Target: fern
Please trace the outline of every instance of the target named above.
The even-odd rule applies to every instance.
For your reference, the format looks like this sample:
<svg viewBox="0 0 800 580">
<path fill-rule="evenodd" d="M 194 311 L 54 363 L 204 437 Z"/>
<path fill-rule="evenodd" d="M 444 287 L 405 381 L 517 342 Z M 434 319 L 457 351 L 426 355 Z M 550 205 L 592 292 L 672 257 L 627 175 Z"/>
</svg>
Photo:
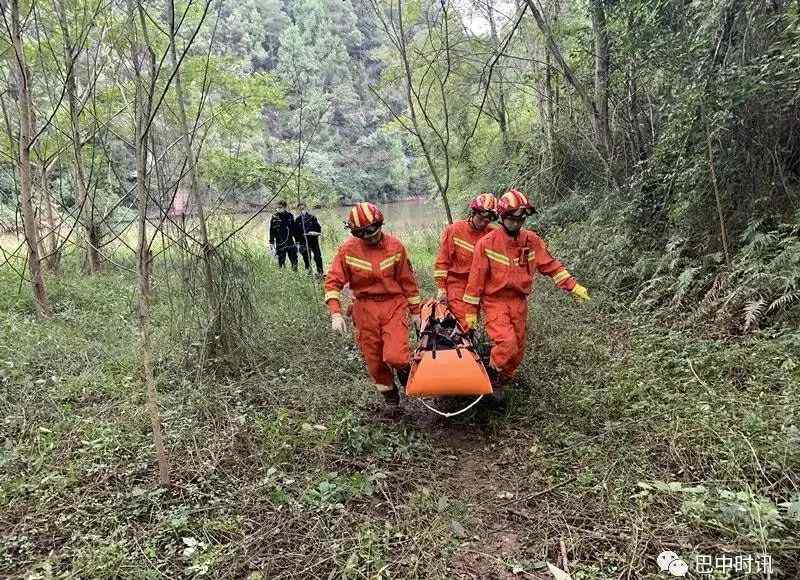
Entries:
<svg viewBox="0 0 800 580">
<path fill-rule="evenodd" d="M 698 267 L 689 267 L 682 272 L 678 277 L 676 284 L 675 294 L 672 303 L 676 304 L 680 303 L 690 290 L 695 279 L 696 274 L 702 269 Z"/>
<path fill-rule="evenodd" d="M 785 312 L 794 304 L 800 302 L 800 292 L 794 292 L 785 294 L 772 301 L 769 305 L 766 311 L 768 314 Z"/>
<path fill-rule="evenodd" d="M 760 297 L 758 299 L 748 302 L 744 309 L 745 318 L 744 331 L 746 333 L 758 328 L 760 322 L 766 310 L 767 302 L 764 298 Z"/>
</svg>

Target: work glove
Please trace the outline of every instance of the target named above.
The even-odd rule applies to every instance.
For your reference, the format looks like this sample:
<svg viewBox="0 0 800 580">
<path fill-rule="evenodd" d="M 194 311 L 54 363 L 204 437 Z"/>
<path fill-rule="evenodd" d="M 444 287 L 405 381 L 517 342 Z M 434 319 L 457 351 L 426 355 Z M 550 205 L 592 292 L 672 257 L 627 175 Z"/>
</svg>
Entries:
<svg viewBox="0 0 800 580">
<path fill-rule="evenodd" d="M 270 255 L 275 256 L 277 255 L 276 247 L 277 246 L 273 243 L 269 245 L 270 249 L 270 251 L 269 249 Z"/>
<path fill-rule="evenodd" d="M 436 296 L 436 301 L 438 302 L 447 303 L 447 294 L 445 289 L 438 289 Z"/>
<path fill-rule="evenodd" d="M 345 320 L 341 313 L 333 313 L 331 316 L 331 326 L 333 331 L 341 334 L 346 336 L 347 329 L 347 325 Z"/>
<path fill-rule="evenodd" d="M 418 331 L 420 330 L 421 324 L 421 318 L 419 314 L 412 314 L 411 317 L 411 322 L 414 328 Z"/>
<path fill-rule="evenodd" d="M 576 284 L 571 291 L 570 294 L 580 302 L 585 302 L 590 300 L 590 297 L 586 288 L 579 284 Z"/>
<path fill-rule="evenodd" d="M 474 330 L 477 325 L 477 314 L 471 314 L 469 313 L 465 315 L 465 319 L 467 326 L 466 330 Z"/>
</svg>

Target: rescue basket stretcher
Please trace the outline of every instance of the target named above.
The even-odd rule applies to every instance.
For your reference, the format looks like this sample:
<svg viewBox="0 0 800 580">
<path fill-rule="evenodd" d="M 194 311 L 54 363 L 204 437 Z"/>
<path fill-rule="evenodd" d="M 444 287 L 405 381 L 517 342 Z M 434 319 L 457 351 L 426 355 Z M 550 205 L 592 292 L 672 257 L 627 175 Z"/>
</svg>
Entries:
<svg viewBox="0 0 800 580">
<path fill-rule="evenodd" d="M 419 399 L 428 409 L 442 416 L 451 417 L 467 411 L 479 402 L 483 396 L 493 394 L 491 382 L 486 370 L 472 342 L 470 335 L 463 330 L 446 304 L 429 299 L 421 307 L 421 317 L 420 340 L 412 360 L 411 370 L 405 391 L 406 396 Z M 438 410 L 426 402 L 424 398 L 447 397 L 461 397 L 476 396 L 476 400 L 458 412 L 448 413 Z"/>
</svg>

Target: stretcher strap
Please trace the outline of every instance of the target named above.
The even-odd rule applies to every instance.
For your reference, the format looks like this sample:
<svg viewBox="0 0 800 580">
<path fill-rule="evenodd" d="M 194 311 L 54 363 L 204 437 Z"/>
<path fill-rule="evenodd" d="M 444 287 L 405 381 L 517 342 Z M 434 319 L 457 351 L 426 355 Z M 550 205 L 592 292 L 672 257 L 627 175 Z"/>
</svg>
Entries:
<svg viewBox="0 0 800 580">
<path fill-rule="evenodd" d="M 451 418 L 459 415 L 467 411 L 477 404 L 483 397 L 485 395 L 479 395 L 475 400 L 467 406 L 460 410 L 455 412 L 450 413 L 441 411 L 428 404 L 422 397 L 418 399 L 423 405 L 431 411 L 443 417 L 447 418 Z"/>
</svg>

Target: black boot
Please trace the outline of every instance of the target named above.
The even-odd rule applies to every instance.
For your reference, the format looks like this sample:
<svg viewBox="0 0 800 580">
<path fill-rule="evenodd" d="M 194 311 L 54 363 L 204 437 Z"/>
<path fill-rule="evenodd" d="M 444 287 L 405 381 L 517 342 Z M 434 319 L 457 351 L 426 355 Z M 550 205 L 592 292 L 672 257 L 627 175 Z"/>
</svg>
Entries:
<svg viewBox="0 0 800 580">
<path fill-rule="evenodd" d="M 505 387 L 504 385 L 500 385 L 493 387 L 493 392 L 490 396 L 490 400 L 492 404 L 495 408 L 501 409 L 505 409 L 507 402 Z"/>
<path fill-rule="evenodd" d="M 494 387 L 500 384 L 500 372 L 490 365 L 486 365 L 487 374 L 490 380 L 490 383 L 494 389 Z"/>
<path fill-rule="evenodd" d="M 490 364 L 487 368 L 487 373 L 489 376 L 493 391 L 489 398 L 489 403 L 491 407 L 501 410 L 506 408 L 507 398 L 505 388 L 508 382 L 507 378 L 503 375 L 502 371 L 495 369 Z"/>
<path fill-rule="evenodd" d="M 399 388 L 405 389 L 410 375 L 411 365 L 396 370 L 397 383 Z"/>
<path fill-rule="evenodd" d="M 394 388 L 394 389 L 387 391 L 382 391 L 382 395 L 386 404 L 391 407 L 395 407 L 399 406 L 400 401 L 398 389 Z"/>
</svg>

